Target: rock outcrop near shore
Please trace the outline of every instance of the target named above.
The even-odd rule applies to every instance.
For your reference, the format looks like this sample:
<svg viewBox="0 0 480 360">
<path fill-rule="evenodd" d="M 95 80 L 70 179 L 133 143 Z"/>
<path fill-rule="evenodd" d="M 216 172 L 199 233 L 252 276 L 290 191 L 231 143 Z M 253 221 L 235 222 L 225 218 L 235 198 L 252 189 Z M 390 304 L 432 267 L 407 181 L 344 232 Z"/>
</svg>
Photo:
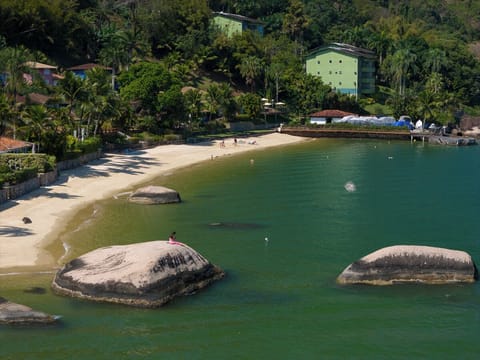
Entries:
<svg viewBox="0 0 480 360">
<path fill-rule="evenodd" d="M 224 277 L 224 271 L 212 264 L 197 252 L 186 245 L 174 245 L 166 241 L 152 241 L 143 243 L 119 246 L 104 247 L 90 252 L 71 261 L 58 271 L 53 281 L 52 286 L 54 293 L 97 301 L 119 303 L 139 307 L 153 308 L 161 306 L 178 296 L 190 294 Z"/>
<path fill-rule="evenodd" d="M 11 302 L 1 297 L 0 298 L 0 324 L 25 325 L 44 324 L 49 324 L 53 323 L 57 321 L 58 317 L 34 310 L 27 306 Z"/>
<path fill-rule="evenodd" d="M 465 252 L 436 247 L 422 246 L 399 245 L 384 248 L 376 251 L 356 261 L 347 267 L 337 278 L 337 283 L 344 284 L 390 285 L 400 283 L 416 283 L 437 284 L 474 282 L 478 276 L 476 267 L 470 255 Z"/>
<path fill-rule="evenodd" d="M 159 186 L 147 186 L 134 191 L 129 197 L 129 201 L 140 204 L 159 204 L 176 203 L 181 202 L 180 194 L 176 191 L 165 187 Z"/>
</svg>

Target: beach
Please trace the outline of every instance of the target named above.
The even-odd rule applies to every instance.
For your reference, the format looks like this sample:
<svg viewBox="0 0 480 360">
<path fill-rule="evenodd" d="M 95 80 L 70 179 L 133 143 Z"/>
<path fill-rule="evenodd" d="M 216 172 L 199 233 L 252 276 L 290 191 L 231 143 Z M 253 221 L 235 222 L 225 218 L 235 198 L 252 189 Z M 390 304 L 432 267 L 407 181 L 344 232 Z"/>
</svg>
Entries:
<svg viewBox="0 0 480 360">
<path fill-rule="evenodd" d="M 0 205 L 0 274 L 15 271 L 26 271 L 33 268 L 37 271 L 50 271 L 60 266 L 59 260 L 53 257 L 46 248 L 66 226 L 69 220 L 81 209 L 92 203 L 115 195 L 138 184 L 144 183 L 158 176 L 169 174 L 174 170 L 205 161 L 214 161 L 218 158 L 248 151 L 256 151 L 271 147 L 291 144 L 306 140 L 306 138 L 277 133 L 247 138 L 240 138 L 235 143 L 234 138 L 192 145 L 164 145 L 142 150 L 119 153 L 106 153 L 105 157 L 78 168 L 61 172 L 58 179 L 54 184 L 38 189 L 19 198 Z M 21 220 L 25 217 L 31 218 L 31 223 L 26 224 Z"/>
</svg>

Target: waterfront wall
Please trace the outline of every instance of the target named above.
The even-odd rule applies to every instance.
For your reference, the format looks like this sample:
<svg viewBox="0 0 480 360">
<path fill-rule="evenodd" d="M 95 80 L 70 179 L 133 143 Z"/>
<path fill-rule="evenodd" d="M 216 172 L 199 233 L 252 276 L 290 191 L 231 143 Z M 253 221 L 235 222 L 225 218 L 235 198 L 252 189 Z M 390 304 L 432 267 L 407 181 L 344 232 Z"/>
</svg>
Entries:
<svg viewBox="0 0 480 360">
<path fill-rule="evenodd" d="M 59 171 L 75 168 L 83 165 L 93 160 L 100 158 L 103 154 L 100 149 L 96 152 L 83 155 L 78 158 L 57 163 L 57 168 L 52 172 L 38 174 L 36 178 L 30 179 L 19 184 L 9 185 L 5 185 L 0 191 L 0 204 L 20 197 L 43 186 L 47 186 L 53 183 L 57 180 Z"/>
<path fill-rule="evenodd" d="M 298 127 L 281 127 L 281 133 L 298 136 L 318 138 L 322 137 L 335 138 L 359 138 L 382 139 L 405 140 L 411 140 L 411 134 L 407 131 L 389 131 L 367 130 L 354 130 L 342 129 L 320 128 Z"/>
</svg>

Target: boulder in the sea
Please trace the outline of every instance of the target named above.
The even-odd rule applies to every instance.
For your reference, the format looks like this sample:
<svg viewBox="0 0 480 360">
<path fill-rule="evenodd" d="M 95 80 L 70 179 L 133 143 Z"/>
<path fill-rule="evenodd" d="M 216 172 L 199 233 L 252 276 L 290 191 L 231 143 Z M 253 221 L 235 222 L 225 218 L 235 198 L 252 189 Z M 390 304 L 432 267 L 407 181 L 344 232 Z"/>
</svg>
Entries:
<svg viewBox="0 0 480 360">
<path fill-rule="evenodd" d="M 400 283 L 415 283 L 438 284 L 473 282 L 478 278 L 476 266 L 468 253 L 461 251 L 442 248 L 425 246 L 399 245 L 380 249 L 350 264 L 337 278 L 337 283 L 347 284 L 390 285 Z"/>
<path fill-rule="evenodd" d="M 50 324 L 56 322 L 58 319 L 58 317 L 34 310 L 27 306 L 11 302 L 5 299 L 0 297 L 0 323 L 9 324 Z"/>
<path fill-rule="evenodd" d="M 176 191 L 165 187 L 159 186 L 155 186 L 151 185 L 139 189 L 133 192 L 129 197 L 129 201 L 140 204 L 157 204 L 176 203 L 181 202 L 180 194 Z"/>
<path fill-rule="evenodd" d="M 151 308 L 161 306 L 178 296 L 190 294 L 225 276 L 223 270 L 207 261 L 203 256 L 188 246 L 171 244 L 167 241 L 152 241 L 136 244 L 106 247 L 95 250 L 81 256 L 64 265 L 57 273 L 52 284 L 54 292 L 64 295 L 98 301 L 118 303 L 134 306 Z"/>
</svg>

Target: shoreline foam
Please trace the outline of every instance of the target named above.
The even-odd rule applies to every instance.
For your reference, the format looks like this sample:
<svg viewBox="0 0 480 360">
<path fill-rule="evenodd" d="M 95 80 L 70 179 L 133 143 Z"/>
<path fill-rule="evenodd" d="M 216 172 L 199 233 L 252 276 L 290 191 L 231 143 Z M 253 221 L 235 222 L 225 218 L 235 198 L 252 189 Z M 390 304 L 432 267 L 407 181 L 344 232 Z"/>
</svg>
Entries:
<svg viewBox="0 0 480 360">
<path fill-rule="evenodd" d="M 233 139 L 227 139 L 223 147 L 221 141 L 191 145 L 163 145 L 154 148 L 120 154 L 108 154 L 103 158 L 78 168 L 62 172 L 54 184 L 36 190 L 19 198 L 0 205 L 0 274 L 20 269 L 51 269 L 59 266 L 58 262 L 45 247 L 55 242 L 56 236 L 62 232 L 69 220 L 80 210 L 90 204 L 118 193 L 134 185 L 144 183 L 156 177 L 190 165 L 217 158 L 217 157 L 305 141 L 305 138 L 276 133 L 254 137 L 255 143 L 250 143 L 249 139 L 243 139 L 235 145 Z M 32 219 L 32 224 L 24 224 L 21 219 L 26 216 Z"/>
</svg>

